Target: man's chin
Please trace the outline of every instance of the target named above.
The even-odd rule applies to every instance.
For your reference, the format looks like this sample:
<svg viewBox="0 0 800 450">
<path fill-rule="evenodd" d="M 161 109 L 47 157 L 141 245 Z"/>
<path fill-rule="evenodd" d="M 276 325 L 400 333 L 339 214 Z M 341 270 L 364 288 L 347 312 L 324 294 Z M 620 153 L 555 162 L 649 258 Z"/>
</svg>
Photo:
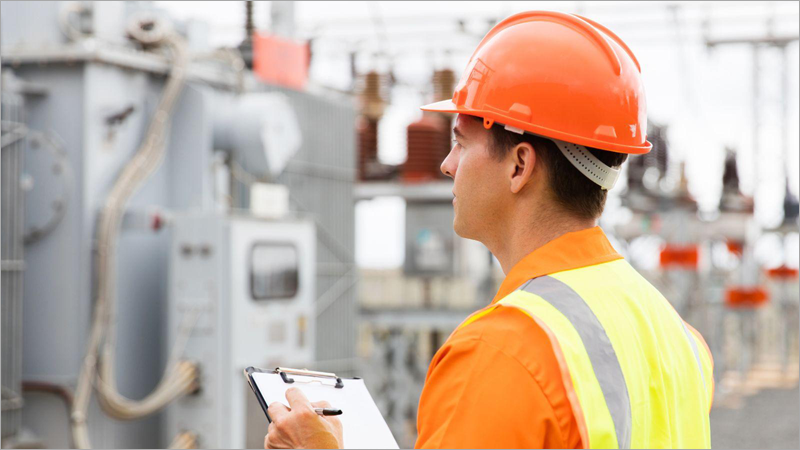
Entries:
<svg viewBox="0 0 800 450">
<path fill-rule="evenodd" d="M 464 224 L 459 221 L 458 218 L 455 218 L 453 224 L 453 228 L 455 232 L 459 237 L 467 239 L 474 239 L 472 236 L 471 238 L 468 228 L 464 226 Z"/>
</svg>

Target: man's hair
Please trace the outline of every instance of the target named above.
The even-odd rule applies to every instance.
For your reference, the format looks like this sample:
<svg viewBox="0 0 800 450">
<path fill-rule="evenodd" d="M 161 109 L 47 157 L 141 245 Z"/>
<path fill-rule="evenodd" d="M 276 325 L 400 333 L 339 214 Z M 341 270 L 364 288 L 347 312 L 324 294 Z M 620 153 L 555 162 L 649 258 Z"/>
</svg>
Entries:
<svg viewBox="0 0 800 450">
<path fill-rule="evenodd" d="M 555 203 L 564 211 L 582 219 L 597 219 L 603 211 L 608 191 L 602 189 L 573 166 L 550 139 L 526 133 L 522 135 L 505 130 L 502 125 L 494 124 L 490 130 L 490 150 L 498 160 L 503 159 L 510 150 L 519 143 L 526 142 L 531 144 L 536 152 L 537 163 L 542 161 L 547 170 L 550 189 Z M 626 160 L 629 155 L 586 147 L 594 156 L 607 165 L 613 167 L 618 167 Z"/>
</svg>

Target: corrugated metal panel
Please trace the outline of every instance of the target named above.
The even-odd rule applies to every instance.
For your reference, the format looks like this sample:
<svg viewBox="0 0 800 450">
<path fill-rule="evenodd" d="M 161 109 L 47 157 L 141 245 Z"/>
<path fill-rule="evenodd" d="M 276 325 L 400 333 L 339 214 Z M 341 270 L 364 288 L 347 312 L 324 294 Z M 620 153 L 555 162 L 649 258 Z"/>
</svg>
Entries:
<svg viewBox="0 0 800 450">
<path fill-rule="evenodd" d="M 2 257 L 2 325 L 2 436 L 4 441 L 8 438 L 13 437 L 19 432 L 21 420 L 22 332 L 22 275 L 24 267 L 24 252 L 22 221 L 23 213 L 22 203 L 23 195 L 20 184 L 22 166 L 24 134 L 23 117 L 23 100 L 21 95 L 4 91 L 2 95 L 2 142 L 2 166 L 1 185 L 2 200 L 0 250 Z"/>
</svg>

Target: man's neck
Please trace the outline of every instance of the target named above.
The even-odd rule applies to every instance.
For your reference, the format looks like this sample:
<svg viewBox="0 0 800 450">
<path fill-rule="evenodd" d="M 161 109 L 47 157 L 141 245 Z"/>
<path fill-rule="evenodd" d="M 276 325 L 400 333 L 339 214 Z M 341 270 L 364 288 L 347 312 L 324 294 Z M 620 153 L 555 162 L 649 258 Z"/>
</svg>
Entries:
<svg viewBox="0 0 800 450">
<path fill-rule="evenodd" d="M 596 220 L 584 220 L 571 218 L 562 214 L 549 213 L 542 213 L 533 216 L 517 215 L 507 222 L 502 234 L 489 248 L 499 262 L 504 274 L 508 274 L 515 265 L 526 256 L 537 249 L 565 234 L 590 228 L 596 226 Z"/>
</svg>

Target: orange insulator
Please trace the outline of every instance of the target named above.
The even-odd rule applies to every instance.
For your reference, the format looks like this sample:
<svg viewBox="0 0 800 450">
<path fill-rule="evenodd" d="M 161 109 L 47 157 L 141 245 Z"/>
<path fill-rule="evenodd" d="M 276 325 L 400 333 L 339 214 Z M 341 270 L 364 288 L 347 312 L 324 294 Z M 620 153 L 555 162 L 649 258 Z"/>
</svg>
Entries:
<svg viewBox="0 0 800 450">
<path fill-rule="evenodd" d="M 758 286 L 736 286 L 727 288 L 725 296 L 725 302 L 728 307 L 735 308 L 753 308 L 762 306 L 768 302 L 769 296 L 767 291 L 764 287 Z"/>
<path fill-rule="evenodd" d="M 698 265 L 699 257 L 699 250 L 697 245 L 693 244 L 681 245 L 673 244 L 669 244 L 660 252 L 660 266 L 663 268 L 673 268 L 696 269 Z"/>
<path fill-rule="evenodd" d="M 727 241 L 726 242 L 727 248 L 730 253 L 740 256 L 743 254 L 743 246 L 742 242 L 734 240 L 729 240 Z"/>
<path fill-rule="evenodd" d="M 798 279 L 800 272 L 797 268 L 791 268 L 785 265 L 776 268 L 770 269 L 766 271 L 767 275 L 770 279 L 777 280 L 785 281 Z"/>
</svg>

